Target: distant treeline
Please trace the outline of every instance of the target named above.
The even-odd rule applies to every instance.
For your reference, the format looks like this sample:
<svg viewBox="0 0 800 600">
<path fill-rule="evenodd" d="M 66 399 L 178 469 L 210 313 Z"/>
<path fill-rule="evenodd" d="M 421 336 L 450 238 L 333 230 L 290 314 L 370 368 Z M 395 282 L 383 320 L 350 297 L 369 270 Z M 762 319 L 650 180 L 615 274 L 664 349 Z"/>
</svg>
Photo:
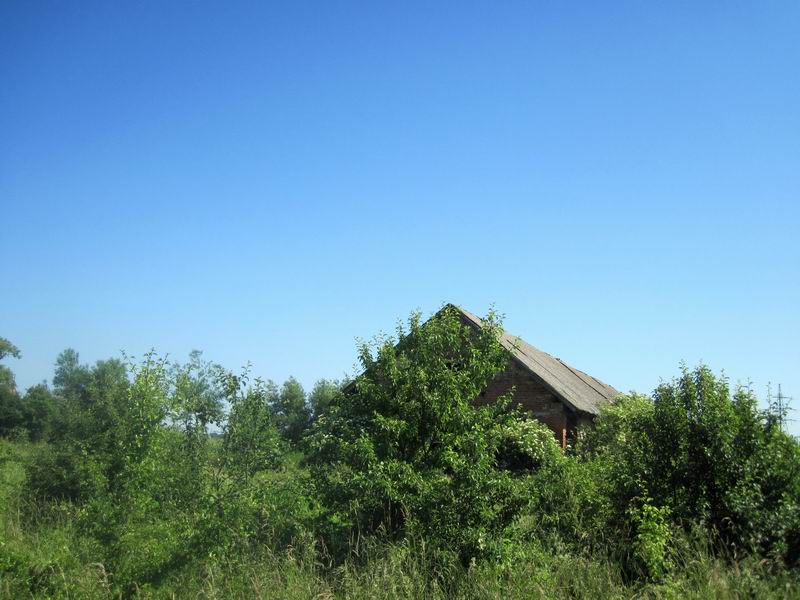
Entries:
<svg viewBox="0 0 800 600">
<path fill-rule="evenodd" d="M 21 395 L 17 389 L 13 372 L 9 367 L 0 364 L 0 436 L 10 439 L 38 441 L 56 437 L 63 427 L 69 405 L 79 399 L 84 406 L 92 404 L 93 394 L 102 393 L 101 388 L 119 386 L 121 382 L 128 382 L 130 363 L 116 357 L 98 361 L 92 366 L 80 363 L 78 351 L 67 349 L 57 356 L 51 387 L 45 382 L 30 387 Z M 309 394 L 293 376 L 280 385 L 268 379 L 264 384 L 267 403 L 272 411 L 274 424 L 287 441 L 298 443 L 315 418 L 326 410 L 332 398 L 347 381 L 323 379 L 318 380 Z M 186 368 L 195 380 L 196 394 L 202 395 L 202 420 L 213 436 L 226 417 L 226 408 L 219 382 L 225 373 L 221 366 L 204 360 L 200 351 L 193 351 L 186 366 L 175 362 L 171 366 L 174 375 Z M 19 359 L 21 352 L 8 340 L 0 337 L 0 359 L 9 356 Z"/>
<path fill-rule="evenodd" d="M 507 364 L 508 355 L 497 339 L 502 326 L 495 314 L 488 314 L 482 331 L 465 328 L 456 314 L 445 311 L 425 323 L 414 313 L 394 338 L 359 345 L 362 372 L 344 392 L 342 382 L 320 380 L 308 396 L 294 378 L 279 385 L 225 370 L 194 352 L 186 364 L 174 364 L 151 353 L 139 361 L 109 359 L 86 367 L 70 349 L 58 356 L 51 389 L 43 384 L 18 395 L 10 369 L 2 366 L 0 472 L 3 541 L 0 545 L 0 594 L 9 597 L 395 597 L 442 598 L 755 597 L 797 597 L 800 554 L 800 444 L 780 429 L 781 415 L 760 409 L 750 388 L 735 387 L 702 365 L 660 385 L 651 396 L 623 395 L 604 408 L 593 426 L 581 432 L 574 446 L 562 452 L 551 431 L 503 397 L 494 405 L 477 407 L 471 402 Z M 2 339 L 2 359 L 20 354 L 10 342 Z"/>
</svg>

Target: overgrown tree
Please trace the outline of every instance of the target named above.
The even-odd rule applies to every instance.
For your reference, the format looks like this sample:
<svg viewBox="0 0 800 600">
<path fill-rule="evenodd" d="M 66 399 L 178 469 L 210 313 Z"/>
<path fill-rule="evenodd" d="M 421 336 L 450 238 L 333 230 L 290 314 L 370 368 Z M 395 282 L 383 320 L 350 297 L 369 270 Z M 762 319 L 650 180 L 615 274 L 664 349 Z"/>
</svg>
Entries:
<svg viewBox="0 0 800 600">
<path fill-rule="evenodd" d="M 448 306 L 423 325 L 419 314 L 412 314 L 406 326 L 398 325 L 397 340 L 383 339 L 361 345 L 358 353 L 364 371 L 350 391 L 337 397 L 337 402 L 317 420 L 307 442 L 314 483 L 329 511 L 330 546 L 344 551 L 353 532 L 367 533 L 382 530 L 395 537 L 416 533 L 440 550 L 453 550 L 463 561 L 500 548 L 503 530 L 513 519 L 524 502 L 513 471 L 503 467 L 511 462 L 532 467 L 541 459 L 557 451 L 554 435 L 508 406 L 508 397 L 491 406 L 475 407 L 472 402 L 507 362 L 508 356 L 498 339 L 502 327 L 496 314 L 490 313 L 478 331 L 463 323 L 453 308 Z M 528 460 L 509 460 L 509 452 L 525 456 Z"/>
</svg>

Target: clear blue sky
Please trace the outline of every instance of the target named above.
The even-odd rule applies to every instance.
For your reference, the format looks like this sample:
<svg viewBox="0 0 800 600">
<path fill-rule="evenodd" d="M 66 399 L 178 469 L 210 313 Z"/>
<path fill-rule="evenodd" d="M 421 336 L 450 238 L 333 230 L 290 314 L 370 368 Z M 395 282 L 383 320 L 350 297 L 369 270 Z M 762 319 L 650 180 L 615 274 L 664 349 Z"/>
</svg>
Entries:
<svg viewBox="0 0 800 600">
<path fill-rule="evenodd" d="M 415 307 L 427 313 L 450 301 L 482 314 L 495 302 L 511 332 L 624 390 L 651 391 L 661 378 L 675 375 L 681 360 L 724 368 L 733 381 L 751 378 L 762 396 L 769 380 L 800 397 L 800 2 L 784 2 L 608 2 L 366 3 L 3 2 L 0 11 L 0 334 L 17 343 L 25 356 L 11 363 L 23 388 L 51 376 L 56 354 L 71 345 L 88 363 L 126 351 L 138 356 L 151 346 L 182 360 L 193 347 L 232 369 L 251 360 L 256 374 L 281 380 L 294 373 L 304 385 L 353 370 L 356 337 L 388 331 Z"/>
</svg>

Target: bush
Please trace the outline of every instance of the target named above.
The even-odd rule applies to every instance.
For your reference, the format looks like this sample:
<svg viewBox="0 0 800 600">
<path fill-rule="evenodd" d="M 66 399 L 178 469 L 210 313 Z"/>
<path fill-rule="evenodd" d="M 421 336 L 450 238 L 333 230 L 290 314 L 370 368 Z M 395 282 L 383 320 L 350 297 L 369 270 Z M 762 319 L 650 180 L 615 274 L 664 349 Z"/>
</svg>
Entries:
<svg viewBox="0 0 800 600">
<path fill-rule="evenodd" d="M 669 520 L 670 510 L 665 507 L 657 508 L 650 503 L 649 499 L 644 499 L 640 506 L 632 506 L 629 510 L 629 514 L 634 530 L 632 549 L 633 558 L 637 563 L 641 572 L 650 579 L 658 581 L 663 580 L 671 569 L 672 563 L 670 555 L 672 550 L 671 543 L 672 534 Z"/>
<path fill-rule="evenodd" d="M 52 444 L 37 447 L 28 462 L 26 486 L 29 496 L 41 500 L 66 500 L 76 502 L 82 502 L 105 493 L 106 481 L 102 465 L 93 457 L 82 453 L 79 449 L 66 444 Z"/>
<path fill-rule="evenodd" d="M 582 457 L 591 463 L 611 504 L 610 520 L 605 529 L 616 530 L 621 540 L 627 539 L 626 531 L 636 531 L 637 516 L 642 517 L 642 499 L 648 499 L 648 515 L 658 511 L 673 524 L 689 531 L 698 523 L 735 555 L 754 552 L 778 557 L 791 563 L 797 560 L 798 507 L 800 503 L 800 444 L 776 428 L 770 415 L 759 410 L 754 394 L 748 388 L 738 387 L 731 396 L 726 379 L 716 376 L 704 365 L 692 371 L 685 369 L 679 378 L 659 386 L 651 400 L 638 396 L 621 397 L 603 409 L 579 450 Z"/>
</svg>

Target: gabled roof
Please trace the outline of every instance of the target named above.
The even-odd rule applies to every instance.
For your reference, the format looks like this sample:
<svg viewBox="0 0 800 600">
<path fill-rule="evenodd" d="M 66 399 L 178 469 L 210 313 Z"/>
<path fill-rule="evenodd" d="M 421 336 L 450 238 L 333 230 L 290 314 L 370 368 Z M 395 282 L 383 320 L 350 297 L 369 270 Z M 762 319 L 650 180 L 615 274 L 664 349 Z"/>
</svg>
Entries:
<svg viewBox="0 0 800 600">
<path fill-rule="evenodd" d="M 516 336 L 504 332 L 501 337 L 501 342 L 515 361 L 546 385 L 553 394 L 574 410 L 594 415 L 598 414 L 600 406 L 621 393 L 616 389 L 552 356 L 538 349 Z M 483 321 L 478 317 L 456 305 L 448 305 L 459 311 L 464 319 L 476 327 L 482 327 Z"/>
</svg>

